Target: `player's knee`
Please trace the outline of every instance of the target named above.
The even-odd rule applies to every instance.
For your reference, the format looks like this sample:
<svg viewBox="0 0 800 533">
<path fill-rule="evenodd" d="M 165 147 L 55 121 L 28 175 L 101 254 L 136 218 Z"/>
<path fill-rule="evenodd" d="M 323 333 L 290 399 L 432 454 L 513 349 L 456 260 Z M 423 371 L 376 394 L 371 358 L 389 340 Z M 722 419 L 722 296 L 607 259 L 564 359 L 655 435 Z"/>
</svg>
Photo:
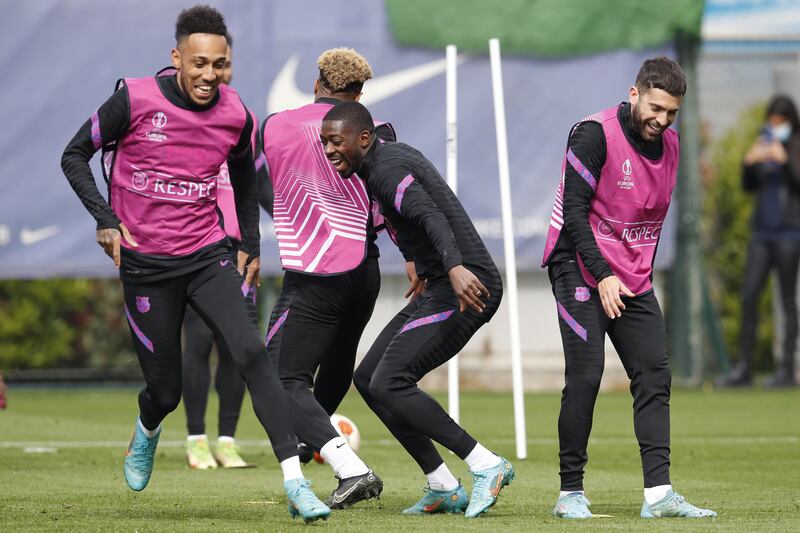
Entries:
<svg viewBox="0 0 800 533">
<path fill-rule="evenodd" d="M 369 390 L 371 378 L 371 374 L 365 371 L 361 371 L 358 368 L 353 375 L 353 383 L 356 388 L 363 397 L 367 396 L 369 394 Z"/>
<path fill-rule="evenodd" d="M 372 375 L 368 388 L 369 394 L 380 402 L 384 403 L 396 395 L 397 391 L 402 390 L 407 383 L 401 377 L 391 375 L 384 373 L 377 372 Z"/>
<path fill-rule="evenodd" d="M 165 413 L 169 413 L 175 410 L 179 405 L 181 398 L 181 392 L 179 388 L 178 390 L 166 391 L 161 391 L 155 394 L 151 394 L 151 397 L 159 410 Z"/>
<path fill-rule="evenodd" d="M 590 372 L 574 373 L 569 375 L 566 380 L 565 387 L 565 391 L 573 390 L 592 391 L 596 394 L 599 390 L 602 378 L 602 371 L 598 372 Z"/>
<path fill-rule="evenodd" d="M 268 361 L 268 359 L 265 347 L 258 338 L 254 338 L 241 342 L 230 350 L 232 356 L 237 367 L 244 372 L 253 366 Z"/>
<path fill-rule="evenodd" d="M 281 382 L 286 393 L 291 397 L 295 397 L 300 391 L 304 390 L 308 390 L 310 387 L 305 384 L 303 380 L 296 379 L 291 377 L 287 377 L 281 376 Z"/>
</svg>

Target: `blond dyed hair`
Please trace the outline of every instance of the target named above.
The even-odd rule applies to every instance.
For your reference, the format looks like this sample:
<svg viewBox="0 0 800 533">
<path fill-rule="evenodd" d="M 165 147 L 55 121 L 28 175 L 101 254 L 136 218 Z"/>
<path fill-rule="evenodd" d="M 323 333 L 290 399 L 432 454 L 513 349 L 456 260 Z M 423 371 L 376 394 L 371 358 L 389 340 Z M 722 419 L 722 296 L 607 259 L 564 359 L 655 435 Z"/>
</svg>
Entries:
<svg viewBox="0 0 800 533">
<path fill-rule="evenodd" d="M 372 70 L 366 59 L 352 48 L 334 48 L 325 51 L 319 56 L 317 63 L 320 73 L 319 79 L 331 92 L 360 92 L 363 83 L 372 77 Z"/>
</svg>

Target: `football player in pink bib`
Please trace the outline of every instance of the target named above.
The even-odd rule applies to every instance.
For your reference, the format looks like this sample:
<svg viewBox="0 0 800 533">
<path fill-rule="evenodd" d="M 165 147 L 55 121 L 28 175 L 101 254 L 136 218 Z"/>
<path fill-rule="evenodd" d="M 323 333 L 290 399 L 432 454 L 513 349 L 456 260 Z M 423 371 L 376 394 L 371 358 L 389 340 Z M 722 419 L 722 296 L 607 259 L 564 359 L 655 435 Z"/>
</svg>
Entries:
<svg viewBox="0 0 800 533">
<path fill-rule="evenodd" d="M 653 261 L 675 183 L 679 159 L 679 134 L 668 127 L 674 122 L 686 90 L 686 78 L 680 66 L 666 57 L 645 60 L 629 93 L 630 100 L 582 119 L 571 129 L 544 253 L 543 265 L 548 267 L 556 303 L 566 363 L 565 379 L 559 423 L 561 491 L 553 512 L 561 518 L 590 518 L 589 502 L 585 495 L 583 481 L 593 411 L 604 367 L 604 348 L 606 333 L 610 337 L 631 380 L 630 389 L 634 398 L 634 428 L 639 443 L 644 477 L 644 500 L 641 517 L 713 517 L 717 513 L 688 504 L 672 487 L 669 474 L 670 460 L 669 406 L 671 378 L 664 321 L 651 281 Z"/>
<path fill-rule="evenodd" d="M 139 396 L 139 413 L 124 464 L 125 479 L 132 490 L 144 490 L 150 479 L 163 419 L 179 405 L 182 387 L 181 354 L 181 326 L 187 305 L 192 307 L 213 330 L 218 341 L 224 343 L 249 389 L 256 415 L 268 433 L 273 450 L 282 467 L 290 514 L 309 521 L 327 517 L 331 510 L 315 497 L 301 471 L 296 438 L 287 400 L 276 370 L 265 354 L 249 289 L 259 279 L 259 211 L 251 135 L 255 124 L 236 91 L 222 83 L 227 56 L 227 29 L 222 14 L 208 6 L 197 6 L 181 12 L 176 23 L 176 46 L 171 53 L 176 75 L 125 79 L 121 87 L 91 115 L 67 146 L 61 165 L 72 187 L 97 222 L 96 239 L 119 269 L 124 291 L 124 308 L 146 384 Z M 225 162 L 228 166 L 242 243 L 235 265 L 230 255 L 230 243 L 220 223 L 216 202 L 219 169 Z M 96 151 L 110 142 L 116 146 L 110 168 L 110 197 L 107 203 L 97 187 L 88 162 Z"/>
</svg>

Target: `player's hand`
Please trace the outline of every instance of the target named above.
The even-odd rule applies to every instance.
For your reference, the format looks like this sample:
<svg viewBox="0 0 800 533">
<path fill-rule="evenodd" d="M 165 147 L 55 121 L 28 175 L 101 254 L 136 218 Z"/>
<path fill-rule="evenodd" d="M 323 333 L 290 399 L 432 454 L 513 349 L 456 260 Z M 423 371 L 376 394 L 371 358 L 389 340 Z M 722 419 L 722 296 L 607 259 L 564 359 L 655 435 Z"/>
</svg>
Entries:
<svg viewBox="0 0 800 533">
<path fill-rule="evenodd" d="M 420 279 L 417 275 L 414 261 L 408 261 L 405 266 L 408 279 L 410 283 L 409 288 L 403 297 L 407 298 L 411 297 L 409 301 L 412 301 L 423 292 L 427 281 Z"/>
<path fill-rule="evenodd" d="M 254 282 L 257 288 L 260 288 L 260 258 L 256 257 L 250 260 L 248 254 L 240 250 L 237 252 L 237 270 L 245 279 L 245 283 L 252 288 Z"/>
<path fill-rule="evenodd" d="M 113 228 L 102 229 L 96 231 L 96 241 L 104 250 L 107 255 L 113 259 L 115 267 L 119 268 L 121 263 L 120 250 L 121 239 L 124 238 L 131 247 L 138 247 L 138 243 L 134 241 L 129 231 L 125 225 L 120 222 L 119 229 Z"/>
<path fill-rule="evenodd" d="M 782 143 L 778 141 L 772 141 L 767 147 L 767 159 L 775 162 L 781 164 L 785 164 L 788 160 L 788 156 L 784 147 Z"/>
<path fill-rule="evenodd" d="M 621 317 L 621 311 L 626 308 L 620 297 L 620 293 L 630 297 L 636 296 L 616 277 L 612 275 L 601 280 L 598 284 L 598 289 L 602 306 L 607 316 L 612 319 Z"/>
<path fill-rule="evenodd" d="M 459 309 L 462 313 L 465 309 L 470 308 L 477 312 L 483 312 L 486 306 L 482 298 L 490 298 L 490 293 L 474 274 L 462 265 L 458 265 L 449 270 L 448 275 L 454 291 L 459 301 Z"/>
<path fill-rule="evenodd" d="M 749 166 L 758 163 L 763 162 L 767 160 L 767 144 L 760 137 L 748 150 L 743 159 L 743 163 Z"/>
</svg>

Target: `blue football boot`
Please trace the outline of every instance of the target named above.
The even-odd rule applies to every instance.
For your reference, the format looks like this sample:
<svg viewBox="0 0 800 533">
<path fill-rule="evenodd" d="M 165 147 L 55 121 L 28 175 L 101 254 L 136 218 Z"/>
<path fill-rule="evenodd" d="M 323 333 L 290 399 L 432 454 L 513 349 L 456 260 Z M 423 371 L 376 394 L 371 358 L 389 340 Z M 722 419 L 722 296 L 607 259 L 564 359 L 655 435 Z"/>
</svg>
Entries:
<svg viewBox="0 0 800 533">
<path fill-rule="evenodd" d="M 417 502 L 412 506 L 402 511 L 405 515 L 418 515 L 442 513 L 464 513 L 468 505 L 469 501 L 466 491 L 462 485 L 461 485 L 450 491 L 445 491 L 433 490 L 428 487 L 424 489 L 425 495 Z"/>
<path fill-rule="evenodd" d="M 161 432 L 160 425 L 155 436 L 149 438 L 142 430 L 139 420 L 137 419 L 133 435 L 126 453 L 124 464 L 124 476 L 129 487 L 135 491 L 142 491 L 147 485 L 151 476 L 154 464 L 155 451 L 158 443 Z"/>
<path fill-rule="evenodd" d="M 717 513 L 711 510 L 699 508 L 688 503 L 681 495 L 676 492 L 669 490 L 664 498 L 650 506 L 645 500 L 642 507 L 640 516 L 643 518 L 669 518 L 673 517 L 684 518 L 695 518 L 716 517 Z"/>
<path fill-rule="evenodd" d="M 295 518 L 299 515 L 307 523 L 317 520 L 321 518 L 326 520 L 331 513 L 331 509 L 316 497 L 314 493 L 310 488 L 310 482 L 302 478 L 290 480 L 284 482 L 284 488 L 289 501 L 288 506 L 288 510 L 291 517 Z"/>
<path fill-rule="evenodd" d="M 583 493 L 575 491 L 559 497 L 555 505 L 553 512 L 554 516 L 561 518 L 572 519 L 583 519 L 592 518 L 593 515 L 589 509 L 590 503 Z"/>
<path fill-rule="evenodd" d="M 504 458 L 500 457 L 500 463 L 495 467 L 473 473 L 474 482 L 469 504 L 465 513 L 465 518 L 474 518 L 479 516 L 495 504 L 500 491 L 514 480 L 515 476 L 514 470 L 512 464 Z"/>
</svg>

